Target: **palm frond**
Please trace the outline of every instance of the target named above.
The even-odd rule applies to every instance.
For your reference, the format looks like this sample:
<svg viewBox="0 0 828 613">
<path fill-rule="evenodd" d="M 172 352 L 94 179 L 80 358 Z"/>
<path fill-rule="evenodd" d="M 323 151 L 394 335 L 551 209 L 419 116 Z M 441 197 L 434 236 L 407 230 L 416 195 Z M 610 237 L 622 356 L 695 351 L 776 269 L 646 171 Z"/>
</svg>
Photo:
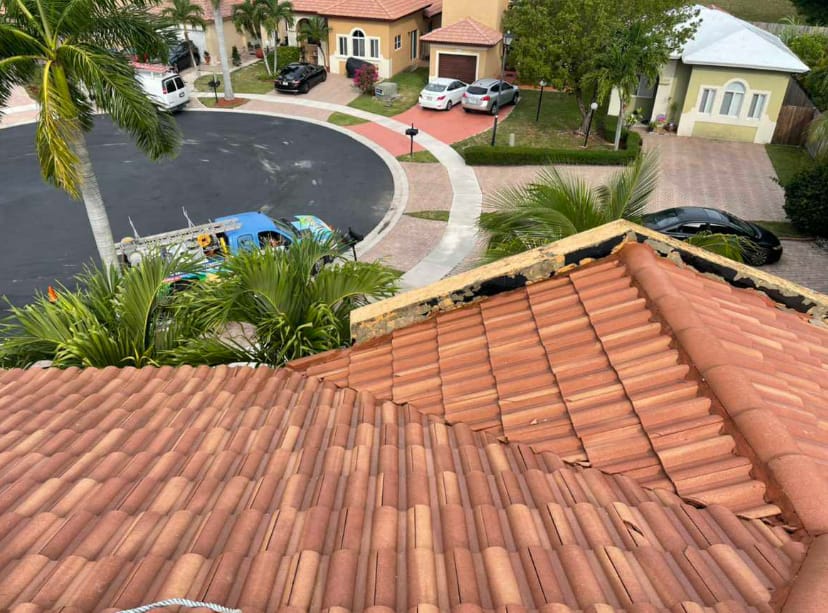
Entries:
<svg viewBox="0 0 828 613">
<path fill-rule="evenodd" d="M 757 246 L 745 237 L 734 235 L 728 235 L 704 231 L 686 239 L 687 243 L 738 262 L 743 262 L 756 252 Z"/>
<path fill-rule="evenodd" d="M 640 154 L 632 165 L 620 171 L 609 180 L 606 184 L 599 187 L 600 201 L 605 212 L 607 221 L 622 219 L 637 221 L 644 213 L 646 206 L 657 186 L 659 175 L 658 157 L 655 151 L 647 151 Z"/>
</svg>

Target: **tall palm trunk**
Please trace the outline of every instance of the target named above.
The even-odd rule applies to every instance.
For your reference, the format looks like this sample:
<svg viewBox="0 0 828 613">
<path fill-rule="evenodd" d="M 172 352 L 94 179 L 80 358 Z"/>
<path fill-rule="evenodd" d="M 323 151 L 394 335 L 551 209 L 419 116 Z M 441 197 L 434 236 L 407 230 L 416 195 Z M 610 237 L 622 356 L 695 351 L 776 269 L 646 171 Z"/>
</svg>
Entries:
<svg viewBox="0 0 828 613">
<path fill-rule="evenodd" d="M 232 86 L 224 34 L 224 25 L 221 13 L 221 0 L 214 0 L 213 5 L 213 14 L 218 42 L 220 59 L 224 84 L 224 99 L 230 101 L 234 99 L 234 94 Z"/>
<path fill-rule="evenodd" d="M 262 50 L 264 63 L 268 75 L 272 75 L 271 69 L 268 60 L 266 47 L 264 43 L 267 39 L 267 31 L 260 28 L 259 35 L 261 43 Z"/>
<path fill-rule="evenodd" d="M 81 132 L 77 137 L 72 144 L 72 149 L 78 159 L 78 167 L 80 178 L 80 189 L 93 235 L 101 261 L 106 266 L 118 266 L 113 236 L 97 179 L 90 160 L 85 137 Z"/>
<path fill-rule="evenodd" d="M 620 106 L 618 118 L 616 128 L 614 142 L 614 150 L 619 150 L 622 131 L 622 127 L 625 121 L 625 116 L 626 106 L 624 98 L 619 95 L 620 101 Z"/>
<path fill-rule="evenodd" d="M 200 75 L 200 65 L 196 63 L 193 53 L 192 48 L 188 34 L 187 27 L 186 23 L 182 24 L 185 41 L 187 42 L 188 49 L 191 61 L 191 66 L 195 68 L 197 72 L 197 75 Z"/>
<path fill-rule="evenodd" d="M 273 38 L 272 38 L 274 54 L 273 69 L 274 73 L 278 73 L 278 61 L 277 32 L 275 29 L 272 34 Z M 278 29 L 278 24 L 277 27 Z"/>
</svg>

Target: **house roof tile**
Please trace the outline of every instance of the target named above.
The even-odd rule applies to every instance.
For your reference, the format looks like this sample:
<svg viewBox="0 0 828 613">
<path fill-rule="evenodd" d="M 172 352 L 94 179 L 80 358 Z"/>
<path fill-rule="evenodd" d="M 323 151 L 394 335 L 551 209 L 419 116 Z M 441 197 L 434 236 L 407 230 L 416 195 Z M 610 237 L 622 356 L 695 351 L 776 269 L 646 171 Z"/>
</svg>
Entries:
<svg viewBox="0 0 828 613">
<path fill-rule="evenodd" d="M 171 368 L 2 371 L 0 380 L 0 609 L 16 611 L 113 611 L 173 597 L 210 601 L 252 613 L 277 610 L 474 611 L 501 609 L 535 611 L 628 610 L 763 610 L 792 581 L 807 547 L 781 527 L 755 519 L 741 519 L 723 506 L 694 509 L 666 490 L 643 489 L 634 479 L 564 463 L 555 453 L 492 440 L 491 436 L 374 396 L 286 369 Z M 811 606 L 814 593 L 794 589 L 796 601 Z M 804 570 L 819 582 L 819 562 L 808 561 Z"/>
<path fill-rule="evenodd" d="M 325 15 L 335 17 L 347 17 L 393 21 L 427 7 L 435 0 L 332 0 L 324 10 Z"/>
<path fill-rule="evenodd" d="M 430 18 L 438 14 L 442 13 L 443 4 L 443 0 L 435 0 L 430 6 L 426 8 L 425 13 L 426 17 Z"/>
<path fill-rule="evenodd" d="M 471 18 L 467 18 L 437 29 L 421 37 L 422 41 L 432 43 L 467 45 L 492 47 L 502 40 L 502 33 Z"/>
</svg>

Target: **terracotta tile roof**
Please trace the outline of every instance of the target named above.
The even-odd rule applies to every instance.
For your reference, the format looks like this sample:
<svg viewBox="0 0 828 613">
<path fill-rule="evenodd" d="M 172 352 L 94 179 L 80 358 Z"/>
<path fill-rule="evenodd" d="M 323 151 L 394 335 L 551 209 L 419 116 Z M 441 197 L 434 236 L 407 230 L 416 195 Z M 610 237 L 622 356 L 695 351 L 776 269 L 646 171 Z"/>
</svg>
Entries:
<svg viewBox="0 0 828 613">
<path fill-rule="evenodd" d="M 502 33 L 471 18 L 467 18 L 447 26 L 436 29 L 421 37 L 422 41 L 431 43 L 454 44 L 492 47 L 502 40 Z"/>
<path fill-rule="evenodd" d="M 606 472 L 626 474 L 648 487 L 663 487 L 700 502 L 724 504 L 736 512 L 758 516 L 778 514 L 779 508 L 765 503 L 765 485 L 751 476 L 751 460 L 736 454 L 734 438 L 723 432 L 723 423 L 695 369 L 681 355 L 674 340 L 648 306 L 647 298 L 618 256 L 563 276 L 498 295 L 398 331 L 378 341 L 292 363 L 290 367 L 399 402 L 409 402 L 419 410 L 543 451 L 551 451 L 572 462 L 585 462 Z"/>
<path fill-rule="evenodd" d="M 442 13 L 443 0 L 437 0 L 430 5 L 430 6 L 425 9 L 425 16 L 429 18 L 441 13 Z"/>
<path fill-rule="evenodd" d="M 429 6 L 434 0 L 333 0 L 324 11 L 326 16 L 359 18 L 392 21 L 411 14 Z"/>
<path fill-rule="evenodd" d="M 557 455 L 513 443 L 503 444 L 462 424 L 449 425 L 408 408 L 283 369 L 174 368 L 0 371 L 0 610 L 29 613 L 47 611 L 114 611 L 170 597 L 188 597 L 240 608 L 246 613 L 311 610 L 388 612 L 571 611 L 766 611 L 783 600 L 788 586 L 799 611 L 819 610 L 818 593 L 794 579 L 807 547 L 782 528 L 759 520 L 740 519 L 723 506 L 694 509 L 667 491 L 643 489 L 633 478 L 565 464 Z M 824 586 L 825 543 L 817 539 L 799 575 Z"/>
<path fill-rule="evenodd" d="M 326 8 L 335 2 L 337 0 L 292 0 L 293 10 L 296 13 L 313 13 L 322 14 Z"/>
<path fill-rule="evenodd" d="M 211 0 L 192 0 L 192 3 L 202 8 L 202 15 L 208 26 L 213 25 L 213 6 Z M 240 4 L 241 0 L 234 2 L 227 0 L 222 0 L 220 5 L 222 18 L 227 19 L 231 17 L 235 4 Z M 160 12 L 164 7 L 172 4 L 171 0 L 163 0 L 161 4 L 151 9 L 154 12 Z"/>
</svg>

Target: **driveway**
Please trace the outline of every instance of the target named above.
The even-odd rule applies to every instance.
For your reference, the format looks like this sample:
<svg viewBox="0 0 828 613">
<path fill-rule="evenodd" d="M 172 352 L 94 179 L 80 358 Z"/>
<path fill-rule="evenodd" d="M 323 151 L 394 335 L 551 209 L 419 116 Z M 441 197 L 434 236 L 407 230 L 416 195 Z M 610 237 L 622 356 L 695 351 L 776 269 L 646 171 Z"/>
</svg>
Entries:
<svg viewBox="0 0 828 613">
<path fill-rule="evenodd" d="M 742 218 L 754 220 L 784 220 L 784 190 L 775 182 L 776 174 L 763 145 L 720 141 L 671 135 L 644 134 L 645 149 L 656 149 L 659 153 L 661 172 L 659 186 L 651 204 L 653 210 L 682 205 L 699 205 L 724 209 Z"/>
<path fill-rule="evenodd" d="M 449 111 L 439 111 L 421 108 L 418 104 L 393 118 L 408 125 L 413 123 L 416 127 L 447 144 L 458 142 L 487 130 L 493 126 L 493 117 L 487 114 L 474 112 L 467 113 L 458 106 Z M 514 106 L 508 106 L 500 111 L 499 121 L 504 120 L 510 114 Z"/>
</svg>

